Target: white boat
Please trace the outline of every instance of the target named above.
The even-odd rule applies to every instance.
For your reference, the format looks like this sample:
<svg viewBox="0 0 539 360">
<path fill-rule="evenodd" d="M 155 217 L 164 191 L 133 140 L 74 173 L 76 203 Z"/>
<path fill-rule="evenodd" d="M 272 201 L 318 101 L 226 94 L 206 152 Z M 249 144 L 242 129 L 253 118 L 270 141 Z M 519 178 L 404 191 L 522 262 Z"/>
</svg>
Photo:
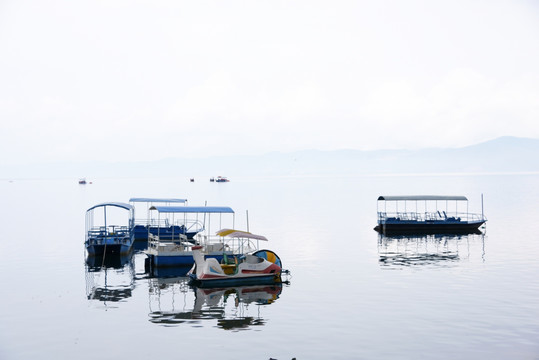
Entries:
<svg viewBox="0 0 539 360">
<path fill-rule="evenodd" d="M 269 250 L 259 250 L 252 252 L 247 251 L 238 256 L 226 257 L 220 262 L 214 258 L 204 258 L 203 250 L 203 246 L 193 246 L 192 248 L 195 264 L 189 275 L 193 284 L 202 287 L 214 287 L 244 285 L 257 285 L 278 283 L 281 282 L 282 264 L 280 258 L 273 252 Z M 227 237 L 239 241 L 240 244 L 254 240 L 259 241 L 268 241 L 264 236 L 252 234 L 247 232 L 230 229 L 224 229 L 217 232 L 219 236 Z M 247 246 L 240 245 L 245 249 Z"/>
</svg>

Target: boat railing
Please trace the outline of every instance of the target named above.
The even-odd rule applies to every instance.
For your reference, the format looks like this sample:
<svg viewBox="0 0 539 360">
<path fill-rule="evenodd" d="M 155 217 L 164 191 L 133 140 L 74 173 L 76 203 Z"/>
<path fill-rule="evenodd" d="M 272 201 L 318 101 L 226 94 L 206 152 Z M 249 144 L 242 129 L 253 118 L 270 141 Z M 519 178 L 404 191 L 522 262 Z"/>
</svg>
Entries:
<svg viewBox="0 0 539 360">
<path fill-rule="evenodd" d="M 485 216 L 481 214 L 473 213 L 469 213 L 468 216 L 468 221 L 485 221 L 487 220 Z"/>
<path fill-rule="evenodd" d="M 183 220 L 175 220 L 171 225 L 171 221 L 168 219 L 135 219 L 134 224 L 139 225 L 150 227 L 163 228 L 172 226 L 172 224 L 176 226 L 184 226 L 188 232 L 194 231 L 199 232 L 204 230 L 204 224 L 199 220 L 189 220 L 191 219 Z"/>
<path fill-rule="evenodd" d="M 193 244 L 187 241 L 187 237 L 182 234 L 178 234 L 178 238 L 161 238 L 157 235 L 150 233 L 148 236 L 148 248 L 158 250 L 159 246 L 168 245 L 173 245 L 171 244 L 182 246 L 186 248 L 192 246 Z"/>
<path fill-rule="evenodd" d="M 186 231 L 189 232 L 197 232 L 197 233 L 204 230 L 204 226 L 202 222 L 199 220 L 191 220 L 187 219 L 189 220 L 177 220 L 175 223 L 176 226 L 185 226 Z"/>
<path fill-rule="evenodd" d="M 96 237 L 117 236 L 126 236 L 130 234 L 130 228 L 127 226 L 112 225 L 108 225 L 107 227 L 102 226 L 94 227 L 88 230 L 88 237 Z"/>
<path fill-rule="evenodd" d="M 258 250 L 258 246 L 250 239 L 230 239 L 219 236 L 202 234 L 197 234 L 196 239 L 198 244 L 202 245 L 207 252 L 224 251 L 231 252 L 235 254 L 244 254 L 251 253 Z"/>
<path fill-rule="evenodd" d="M 225 244 L 233 253 L 238 254 L 245 254 L 252 253 L 258 250 L 258 246 L 254 244 L 256 243 L 250 239 L 226 239 Z"/>
<path fill-rule="evenodd" d="M 462 212 L 431 211 L 422 213 L 416 212 L 378 212 L 378 223 L 384 223 L 388 221 L 416 221 L 420 222 L 425 221 L 465 221 L 465 222 L 486 220 L 481 214 Z"/>
<path fill-rule="evenodd" d="M 231 251 L 230 245 L 225 242 L 223 237 L 215 235 L 210 235 L 206 234 L 198 233 L 195 237 L 197 244 L 202 246 L 205 252 L 227 251 L 227 252 Z"/>
<path fill-rule="evenodd" d="M 170 225 L 168 219 L 149 219 L 143 218 L 145 219 L 135 219 L 134 222 L 135 225 L 162 227 L 166 227 Z"/>
</svg>

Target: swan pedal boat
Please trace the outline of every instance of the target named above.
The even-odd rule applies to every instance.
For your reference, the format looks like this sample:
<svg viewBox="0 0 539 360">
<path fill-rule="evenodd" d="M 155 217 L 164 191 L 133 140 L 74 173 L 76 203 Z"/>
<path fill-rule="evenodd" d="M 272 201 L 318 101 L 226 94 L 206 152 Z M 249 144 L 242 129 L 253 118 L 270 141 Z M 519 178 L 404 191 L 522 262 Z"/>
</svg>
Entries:
<svg viewBox="0 0 539 360">
<path fill-rule="evenodd" d="M 198 245 L 192 247 L 193 256 L 195 264 L 188 274 L 193 284 L 202 287 L 213 287 L 243 285 L 253 285 L 272 284 L 281 282 L 281 272 L 282 274 L 281 262 L 277 255 L 269 250 L 260 250 L 250 254 L 249 253 L 237 256 L 227 257 L 225 256 L 222 264 L 216 258 L 204 258 L 202 251 L 203 247 Z M 261 236 L 239 231 L 231 230 L 223 230 L 220 234 L 226 234 L 231 237 L 241 238 L 246 237 L 261 240 L 268 240 Z"/>
</svg>

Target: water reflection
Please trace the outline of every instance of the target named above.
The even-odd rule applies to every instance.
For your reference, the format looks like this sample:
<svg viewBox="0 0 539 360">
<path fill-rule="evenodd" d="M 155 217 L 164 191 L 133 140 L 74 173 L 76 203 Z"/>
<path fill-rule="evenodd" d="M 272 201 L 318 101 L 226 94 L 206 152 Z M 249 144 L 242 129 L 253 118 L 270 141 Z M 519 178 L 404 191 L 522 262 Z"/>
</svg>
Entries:
<svg viewBox="0 0 539 360">
<path fill-rule="evenodd" d="M 378 243 L 379 263 L 381 267 L 397 269 L 405 267 L 434 265 L 439 266 L 454 266 L 464 259 L 469 259 L 474 255 L 481 255 L 481 261 L 485 262 L 485 234 L 481 233 L 475 233 L 473 234 L 447 235 L 447 234 L 412 235 L 388 236 L 381 234 L 378 235 Z"/>
<path fill-rule="evenodd" d="M 109 307 L 113 303 L 124 301 L 132 296 L 132 292 L 135 287 L 135 270 L 133 258 L 133 254 L 132 253 L 122 256 L 117 255 L 113 256 L 109 255 L 105 257 L 101 256 L 89 256 L 86 260 L 85 268 L 86 286 L 86 295 L 88 300 L 102 302 L 105 307 Z"/>
<path fill-rule="evenodd" d="M 196 326 L 202 326 L 203 322 L 209 320 L 216 321 L 217 327 L 227 330 L 245 330 L 255 326 L 263 326 L 267 321 L 259 314 L 264 306 L 274 303 L 279 297 L 282 291 L 282 284 L 208 289 L 203 289 L 189 286 L 187 277 L 177 277 L 175 278 L 149 278 L 149 288 L 150 322 L 165 326 L 176 326 L 183 323 L 187 323 Z"/>
</svg>

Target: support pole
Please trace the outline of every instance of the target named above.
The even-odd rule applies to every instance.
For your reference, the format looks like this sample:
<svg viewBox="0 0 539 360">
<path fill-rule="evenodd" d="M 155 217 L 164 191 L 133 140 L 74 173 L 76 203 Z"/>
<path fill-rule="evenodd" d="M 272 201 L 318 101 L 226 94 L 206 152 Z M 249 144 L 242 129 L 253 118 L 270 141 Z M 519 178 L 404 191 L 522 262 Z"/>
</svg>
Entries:
<svg viewBox="0 0 539 360">
<path fill-rule="evenodd" d="M 483 193 L 481 193 L 481 220 L 485 220 L 485 211 L 483 207 Z"/>
</svg>

